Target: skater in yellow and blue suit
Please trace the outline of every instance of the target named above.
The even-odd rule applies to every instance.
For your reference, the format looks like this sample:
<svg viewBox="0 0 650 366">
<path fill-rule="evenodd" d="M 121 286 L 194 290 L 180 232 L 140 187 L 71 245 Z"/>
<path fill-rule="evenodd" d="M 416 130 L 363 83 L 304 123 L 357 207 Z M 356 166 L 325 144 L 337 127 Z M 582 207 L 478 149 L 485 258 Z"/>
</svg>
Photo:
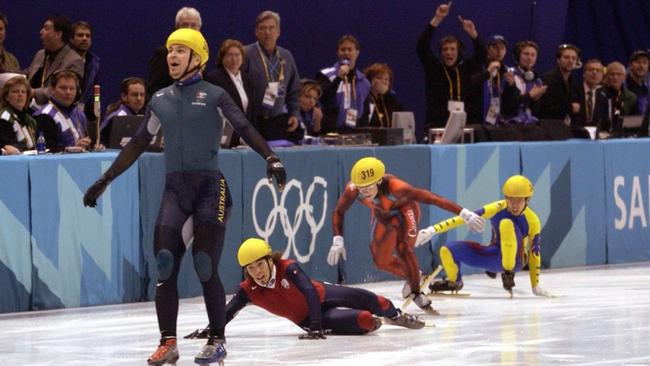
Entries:
<svg viewBox="0 0 650 366">
<path fill-rule="evenodd" d="M 503 287 L 512 294 L 515 274 L 528 264 L 530 272 L 530 279 L 533 293 L 538 296 L 550 296 L 538 286 L 541 265 L 540 246 L 540 235 L 541 227 L 539 218 L 528 204 L 534 192 L 533 184 L 523 175 L 515 175 L 506 180 L 503 186 L 504 199 L 484 206 L 475 213 L 490 220 L 492 225 L 492 238 L 488 247 L 472 241 L 451 241 L 440 248 L 440 258 L 447 276 L 445 280 L 436 281 L 429 286 L 432 291 L 459 291 L 463 285 L 460 267 L 462 263 L 475 267 L 482 268 L 493 273 L 501 273 Z M 424 229 L 420 230 L 416 243 L 417 246 L 427 242 L 435 235 L 455 228 L 465 223 L 460 217 L 456 216 Z"/>
</svg>

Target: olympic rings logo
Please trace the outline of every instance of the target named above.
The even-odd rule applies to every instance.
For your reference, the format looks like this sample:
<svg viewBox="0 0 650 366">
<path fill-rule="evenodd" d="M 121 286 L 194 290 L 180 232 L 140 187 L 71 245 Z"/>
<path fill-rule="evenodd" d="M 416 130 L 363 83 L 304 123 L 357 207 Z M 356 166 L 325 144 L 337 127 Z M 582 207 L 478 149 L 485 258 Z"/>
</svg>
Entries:
<svg viewBox="0 0 650 366">
<path fill-rule="evenodd" d="M 327 209 L 327 182 L 323 177 L 315 176 L 312 182 L 307 189 L 306 196 L 304 195 L 302 183 L 295 179 L 291 179 L 286 185 L 282 193 L 278 203 L 278 197 L 274 186 L 265 178 L 259 180 L 254 189 L 252 200 L 252 210 L 253 222 L 257 235 L 268 241 L 274 231 L 279 217 L 284 234 L 287 238 L 287 246 L 283 254 L 285 258 L 289 256 L 292 250 L 300 263 L 304 263 L 308 262 L 315 249 L 316 239 L 317 235 L 324 225 Z M 262 188 L 266 188 L 270 193 L 272 200 L 273 206 L 261 228 L 256 215 L 257 197 Z M 303 217 L 308 225 L 311 238 L 308 253 L 304 255 L 300 253 L 296 245 L 296 234 L 303 221 Z M 322 207 L 322 212 L 318 221 L 314 216 L 314 207 L 311 203 L 315 190 L 317 186 L 321 186 L 324 190 Z M 289 216 L 285 204 L 287 197 L 294 187 L 297 191 L 299 202 L 292 221 Z"/>
</svg>

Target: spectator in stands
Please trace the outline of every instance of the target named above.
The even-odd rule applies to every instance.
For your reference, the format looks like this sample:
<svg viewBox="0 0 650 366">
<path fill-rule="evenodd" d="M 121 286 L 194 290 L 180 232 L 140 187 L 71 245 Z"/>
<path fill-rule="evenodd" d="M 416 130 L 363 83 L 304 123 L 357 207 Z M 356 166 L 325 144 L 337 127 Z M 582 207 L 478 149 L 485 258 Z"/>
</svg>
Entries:
<svg viewBox="0 0 650 366">
<path fill-rule="evenodd" d="M 48 103 L 49 93 L 52 89 L 47 87 L 51 84 L 51 76 L 62 70 L 69 70 L 82 77 L 84 72 L 84 62 L 82 58 L 69 47 L 68 43 L 71 33 L 71 24 L 67 17 L 60 15 L 48 16 L 40 32 L 40 36 L 43 42 L 43 49 L 39 50 L 35 55 L 30 66 L 26 71 L 31 87 L 33 88 L 35 101 L 38 106 Z"/>
<path fill-rule="evenodd" d="M 37 126 L 36 121 L 28 114 L 28 100 L 31 93 L 31 89 L 28 82 L 24 76 L 15 76 L 7 81 L 2 88 L 0 92 L 0 146 L 2 155 L 14 155 L 35 147 Z"/>
<path fill-rule="evenodd" d="M 508 72 L 508 69 L 503 61 L 506 53 L 508 44 L 505 38 L 501 35 L 496 34 L 489 37 L 486 43 L 487 49 L 487 58 L 485 68 L 473 76 L 472 85 L 477 85 L 477 87 L 472 88 L 477 94 L 483 102 L 483 121 L 493 125 L 502 122 L 501 105 L 501 99 L 506 83 L 504 75 Z"/>
<path fill-rule="evenodd" d="M 571 112 L 571 96 L 579 87 L 576 79 L 573 75 L 573 71 L 581 67 L 580 56 L 580 51 L 575 45 L 569 44 L 563 44 L 558 46 L 556 54 L 557 66 L 552 70 L 546 73 L 542 79 L 544 83 L 548 88 L 540 100 L 538 118 L 561 120 L 567 123 Z"/>
<path fill-rule="evenodd" d="M 69 70 L 61 70 L 50 77 L 50 96 L 47 104 L 35 112 L 34 116 L 37 122 L 38 130 L 42 131 L 46 140 L 47 148 L 53 151 L 61 151 L 68 147 L 76 146 L 81 147 L 84 151 L 88 149 L 91 143 L 91 139 L 87 135 L 87 121 L 84 114 L 77 107 L 77 102 L 80 95 L 80 79 L 78 75 Z"/>
<path fill-rule="evenodd" d="M 606 68 L 605 82 L 607 94 L 611 100 L 612 109 L 611 112 L 612 123 L 614 123 L 613 119 L 618 116 L 632 115 L 637 114 L 637 99 L 636 95 L 627 89 L 624 83 L 626 72 L 625 66 L 619 62 L 611 62 Z"/>
<path fill-rule="evenodd" d="M 316 76 L 316 80 L 321 86 L 323 93 L 321 100 L 324 114 L 323 121 L 325 131 L 332 132 L 345 132 L 356 127 L 359 119 L 364 113 L 364 103 L 369 93 L 370 84 L 363 73 L 357 69 L 357 61 L 360 51 L 360 43 L 354 36 L 347 34 L 338 39 L 336 47 L 338 60 L 333 66 L 321 69 Z"/>
<path fill-rule="evenodd" d="M 15 56 L 7 51 L 4 47 L 4 43 L 6 36 L 6 31 L 8 24 L 8 19 L 4 14 L 0 13 L 0 73 L 11 72 L 19 72 L 21 69 L 18 61 Z"/>
<path fill-rule="evenodd" d="M 364 74 L 371 84 L 370 91 L 364 103 L 363 108 L 364 112 L 359 121 L 358 125 L 361 127 L 367 126 L 374 127 L 392 127 L 392 116 L 393 112 L 403 110 L 402 106 L 397 99 L 392 89 L 393 77 L 393 72 L 387 64 L 379 63 L 375 63 L 364 69 Z"/>
<path fill-rule="evenodd" d="M 583 73 L 583 81 L 582 86 L 576 89 L 572 98 L 572 104 L 571 127 L 575 130 L 582 130 L 583 127 L 588 126 L 597 127 L 598 131 L 609 132 L 610 126 L 608 111 L 608 98 L 601 84 L 604 76 L 604 67 L 601 61 L 597 59 L 591 59 L 585 63 Z"/>
<path fill-rule="evenodd" d="M 302 136 L 299 126 L 298 116 L 299 112 L 298 100 L 300 89 L 300 78 L 296 64 L 290 51 L 277 45 L 277 41 L 280 35 L 280 17 L 278 13 L 271 11 L 263 11 L 256 19 L 256 28 L 255 33 L 257 42 L 245 46 L 245 60 L 242 68 L 250 77 L 253 82 L 255 99 L 253 106 L 256 116 L 256 126 L 258 130 L 266 140 L 288 140 L 294 143 L 300 141 Z"/>
<path fill-rule="evenodd" d="M 163 45 L 156 49 L 149 61 L 148 67 L 147 88 L 147 101 L 157 91 L 172 84 L 173 80 L 169 75 L 166 57 L 168 52 L 166 47 Z M 183 7 L 176 12 L 175 23 L 175 29 L 188 28 L 200 31 L 202 24 L 201 16 L 197 9 L 190 7 Z"/>
<path fill-rule="evenodd" d="M 631 55 L 629 65 L 629 71 L 625 83 L 628 90 L 634 93 L 637 97 L 637 110 L 638 114 L 645 114 L 647 108 L 649 96 L 649 89 L 645 79 L 647 78 L 650 61 L 650 54 L 645 50 L 637 50 Z"/>
<path fill-rule="evenodd" d="M 100 60 L 98 56 L 89 50 L 92 45 L 92 27 L 87 21 L 78 21 L 72 24 L 72 36 L 70 40 L 70 45 L 81 57 L 84 63 L 83 81 L 81 83 L 81 98 L 79 103 L 89 121 L 96 121 L 97 117 L 94 113 L 94 85 L 99 85 L 99 76 Z"/>
<path fill-rule="evenodd" d="M 231 96 L 233 100 L 245 115 L 249 121 L 253 121 L 254 114 L 253 109 L 253 102 L 255 99 L 252 82 L 247 74 L 241 71 L 241 67 L 244 59 L 244 48 L 240 41 L 232 39 L 227 39 L 221 43 L 218 53 L 217 64 L 217 68 L 211 72 L 206 76 L 205 80 L 213 84 L 221 87 Z M 239 145 L 239 136 L 234 132 L 231 139 L 230 148 Z"/>
<path fill-rule="evenodd" d="M 438 59 L 431 50 L 430 45 L 434 32 L 449 13 L 452 2 L 438 6 L 435 15 L 431 20 L 417 42 L 417 53 L 425 71 L 425 85 L 427 109 L 426 127 L 444 127 L 449 115 L 449 109 L 457 110 L 462 107 L 467 113 L 468 122 L 482 121 L 482 100 L 467 92 L 471 87 L 471 78 L 482 66 L 487 58 L 485 48 L 472 21 L 458 16 L 464 30 L 472 40 L 475 52 L 471 58 L 464 59 L 465 48 L 462 41 L 452 36 L 443 37 L 439 42 L 439 50 L 442 60 Z"/>
<path fill-rule="evenodd" d="M 536 113 L 538 101 L 547 90 L 547 86 L 543 85 L 541 80 L 534 69 L 538 55 L 538 45 L 532 41 L 521 41 L 516 44 L 513 49 L 513 60 L 516 66 L 515 68 L 509 70 L 504 76 L 506 83 L 501 100 L 501 114 L 505 121 L 519 123 L 535 123 L 537 119 L 534 113 Z"/>
<path fill-rule="evenodd" d="M 117 116 L 122 116 L 143 115 L 146 98 L 146 88 L 144 79 L 137 77 L 128 77 L 121 82 L 120 90 L 121 88 L 120 100 L 109 105 L 106 110 L 106 115 L 100 125 L 100 138 L 103 145 L 108 145 L 113 118 Z"/>
<path fill-rule="evenodd" d="M 313 136 L 318 136 L 321 132 L 323 114 L 321 109 L 319 106 L 319 100 L 322 94 L 321 86 L 316 81 L 309 79 L 303 79 L 301 82 L 301 89 L 299 99 L 300 114 L 299 115 L 300 128 L 304 130 L 306 135 Z"/>
</svg>

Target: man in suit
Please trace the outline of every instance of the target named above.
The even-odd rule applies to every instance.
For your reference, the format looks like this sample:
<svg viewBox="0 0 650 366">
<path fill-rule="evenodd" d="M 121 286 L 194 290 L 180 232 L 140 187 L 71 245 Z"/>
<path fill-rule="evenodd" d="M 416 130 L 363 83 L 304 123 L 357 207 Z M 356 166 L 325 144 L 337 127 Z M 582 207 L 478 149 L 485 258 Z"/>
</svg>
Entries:
<svg viewBox="0 0 650 366">
<path fill-rule="evenodd" d="M 299 105 L 298 100 L 300 89 L 300 78 L 296 64 L 291 52 L 285 48 L 278 46 L 277 42 L 281 32 L 280 17 L 278 13 L 266 10 L 259 14 L 256 19 L 255 33 L 257 42 L 244 46 L 245 56 L 242 70 L 248 74 L 254 86 L 255 92 L 255 98 L 253 102 L 256 115 L 256 127 L 266 140 L 287 140 L 296 143 L 303 138 L 303 132 L 300 128 L 298 117 L 299 113 Z"/>
<path fill-rule="evenodd" d="M 572 98 L 571 127 L 577 135 L 587 137 L 584 133 L 583 127 L 588 126 L 596 127 L 598 131 L 608 131 L 610 127 L 610 123 L 608 115 L 608 99 L 604 90 L 601 85 L 604 74 L 604 67 L 601 61 L 597 59 L 591 59 L 585 63 L 583 74 L 583 81 L 582 85 L 575 89 Z"/>
<path fill-rule="evenodd" d="M 557 66 L 545 74 L 542 80 L 544 85 L 548 86 L 547 90 L 542 96 L 538 105 L 539 110 L 536 115 L 541 119 L 548 119 L 561 120 L 568 124 L 568 118 L 571 112 L 571 95 L 580 87 L 572 71 L 581 67 L 580 58 L 580 51 L 575 45 L 569 44 L 563 44 L 558 46 L 556 54 Z"/>
<path fill-rule="evenodd" d="M 68 18 L 62 15 L 52 15 L 46 19 L 40 32 L 40 36 L 43 42 L 43 48 L 36 53 L 30 66 L 26 71 L 27 76 L 33 89 L 35 101 L 38 106 L 46 104 L 50 95 L 48 87 L 51 76 L 61 70 L 70 70 L 74 72 L 81 78 L 83 78 L 84 72 L 84 63 L 82 57 L 72 50 L 68 44 L 71 33 L 71 24 Z"/>
</svg>

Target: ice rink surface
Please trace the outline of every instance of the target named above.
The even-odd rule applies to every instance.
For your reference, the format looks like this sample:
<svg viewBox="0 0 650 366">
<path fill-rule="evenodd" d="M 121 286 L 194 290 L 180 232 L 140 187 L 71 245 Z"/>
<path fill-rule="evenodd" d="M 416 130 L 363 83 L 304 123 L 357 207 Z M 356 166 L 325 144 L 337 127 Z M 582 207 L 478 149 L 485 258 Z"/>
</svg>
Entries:
<svg viewBox="0 0 650 366">
<path fill-rule="evenodd" d="M 510 299 L 502 288 L 500 278 L 491 279 L 483 275 L 464 276 L 465 290 L 470 293 L 469 297 L 435 297 L 432 304 L 441 312 L 440 316 L 425 315 L 413 304 L 406 310 L 423 316 L 430 325 L 418 331 L 385 325 L 376 332 L 363 336 L 330 336 L 325 340 L 298 340 L 301 330 L 288 321 L 251 306 L 244 309 L 226 328 L 228 356 L 225 365 L 405 365 L 650 365 L 650 262 L 630 265 L 608 266 L 542 271 L 540 286 L 559 297 L 541 298 L 532 295 L 527 271 L 517 274 L 514 298 Z M 158 334 L 154 303 L 144 303 L 0 315 L 0 352 L 2 365 L 146 365 L 146 358 L 157 348 Z M 202 298 L 181 301 L 178 330 L 180 336 L 207 324 Z M 399 307 L 402 282 L 367 283 L 363 287 L 388 297 Z M 180 358 L 178 365 L 193 365 L 193 358 L 204 341 L 179 339 Z"/>
</svg>

